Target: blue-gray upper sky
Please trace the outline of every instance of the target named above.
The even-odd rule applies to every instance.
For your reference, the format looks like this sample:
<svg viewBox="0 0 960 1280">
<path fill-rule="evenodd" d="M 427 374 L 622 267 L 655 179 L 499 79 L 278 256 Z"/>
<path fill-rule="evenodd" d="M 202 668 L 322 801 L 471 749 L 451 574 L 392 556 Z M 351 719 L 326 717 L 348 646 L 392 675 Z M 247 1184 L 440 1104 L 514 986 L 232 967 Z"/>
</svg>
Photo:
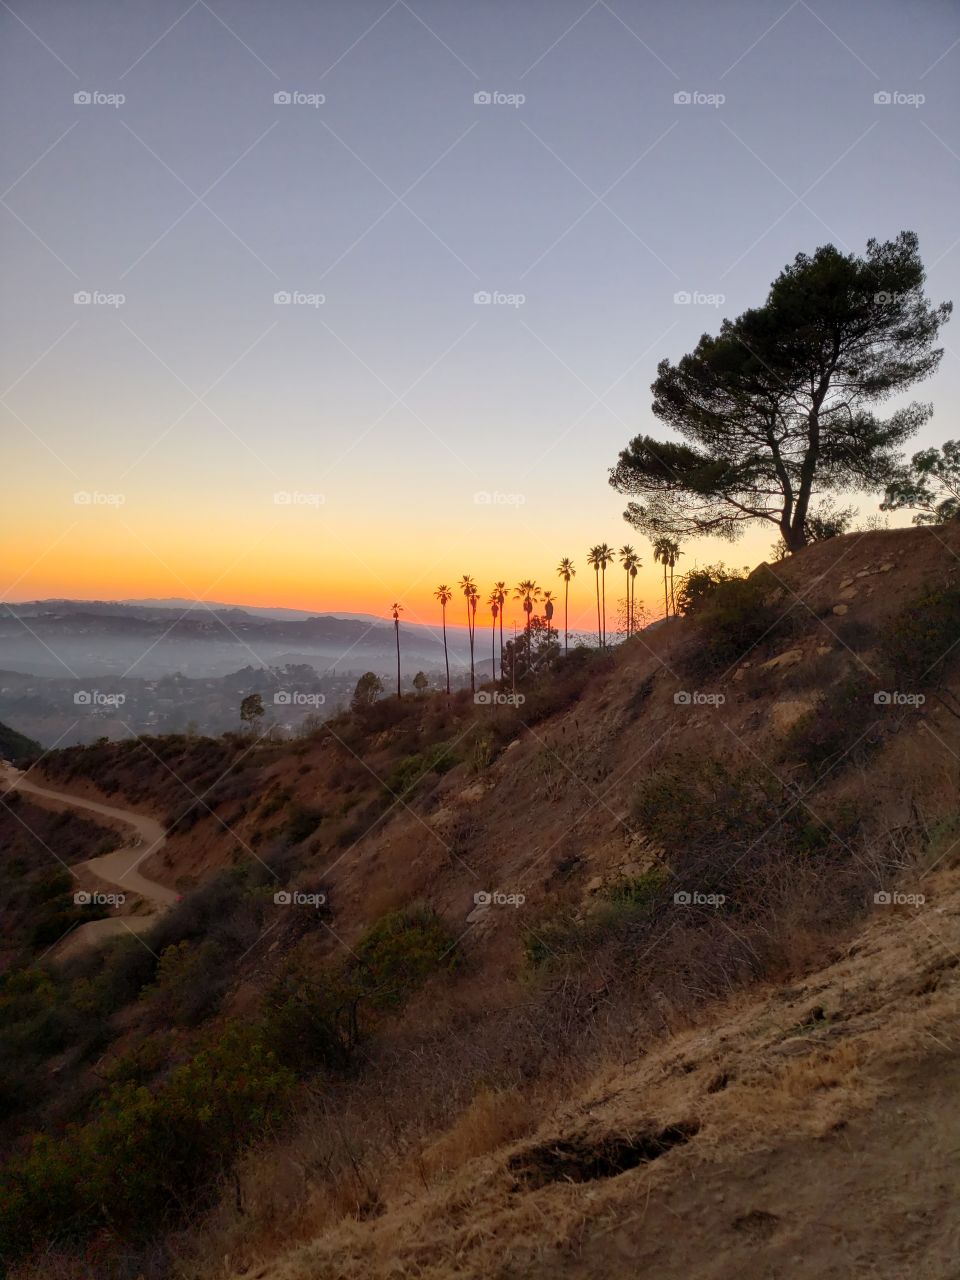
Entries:
<svg viewBox="0 0 960 1280">
<path fill-rule="evenodd" d="M 605 473 L 630 435 L 653 428 L 649 389 L 658 359 L 686 352 L 702 332 L 762 299 L 771 280 L 796 252 L 827 242 L 862 251 L 867 239 L 917 230 L 934 300 L 959 297 L 960 11 L 955 3 L 819 3 L 455 2 L 435 0 L 322 3 L 16 0 L 0 8 L 4 73 L 0 227 L 5 275 L 2 344 L 6 456 L 18 484 L 4 516 L 12 558 L 7 595 L 201 595 L 296 605 L 373 609 L 400 597 L 419 618 L 437 581 L 534 575 L 549 584 L 561 554 L 583 561 L 589 543 L 631 538 Z M 937 412 L 918 445 L 958 434 L 960 339 L 949 329 L 942 371 L 918 392 Z M 762 555 L 773 538 L 765 531 L 722 555 L 736 563 Z M 689 555 L 715 559 L 715 545 Z"/>
</svg>

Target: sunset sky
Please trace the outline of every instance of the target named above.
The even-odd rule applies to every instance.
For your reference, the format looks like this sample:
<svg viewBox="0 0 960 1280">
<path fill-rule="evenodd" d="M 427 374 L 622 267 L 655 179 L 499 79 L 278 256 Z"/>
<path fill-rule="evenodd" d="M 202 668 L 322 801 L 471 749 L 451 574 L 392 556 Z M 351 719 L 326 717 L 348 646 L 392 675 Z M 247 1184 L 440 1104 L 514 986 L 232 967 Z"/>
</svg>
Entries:
<svg viewBox="0 0 960 1280">
<path fill-rule="evenodd" d="M 646 543 L 621 520 L 624 500 L 607 485 L 607 471 L 631 435 L 662 430 L 651 415 L 649 387 L 659 358 L 680 358 L 704 332 L 762 300 L 771 280 L 796 253 L 827 242 L 862 252 L 867 239 L 917 230 L 932 300 L 960 299 L 960 10 L 946 0 L 877 0 L 865 25 L 863 5 L 695 1 L 651 8 L 634 0 L 293 2 L 14 0 L 0 10 L 3 47 L 0 235 L 6 280 L 0 348 L 5 473 L 3 599 L 176 597 L 382 614 L 398 599 L 411 620 L 435 621 L 434 587 L 470 572 L 481 585 L 529 576 L 554 589 L 560 556 L 576 561 L 575 618 L 591 626 L 590 543 L 634 541 L 645 560 L 637 592 L 656 613 L 660 579 Z M 942 370 L 913 394 L 937 409 L 916 447 L 960 435 L 960 336 L 948 325 Z M 759 530 L 737 543 L 687 543 L 682 562 L 753 563 L 767 556 L 775 531 Z M 881 92 L 923 97 L 919 105 L 874 103 Z M 680 305 L 678 290 L 713 299 Z"/>
</svg>

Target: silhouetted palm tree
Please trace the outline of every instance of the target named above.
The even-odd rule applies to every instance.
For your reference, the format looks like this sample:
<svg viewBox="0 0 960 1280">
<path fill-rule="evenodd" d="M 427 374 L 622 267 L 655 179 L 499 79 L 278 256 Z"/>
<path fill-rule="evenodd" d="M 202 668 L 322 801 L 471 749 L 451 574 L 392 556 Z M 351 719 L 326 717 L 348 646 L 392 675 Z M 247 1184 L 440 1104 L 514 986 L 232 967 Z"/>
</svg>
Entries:
<svg viewBox="0 0 960 1280">
<path fill-rule="evenodd" d="M 600 608 L 600 583 L 599 579 L 600 571 L 600 544 L 597 544 L 589 549 L 587 556 L 587 564 L 595 569 L 596 592 L 597 602 L 598 634 L 598 647 L 602 647 L 603 641 Z"/>
<path fill-rule="evenodd" d="M 675 617 L 676 615 L 676 607 L 674 587 L 674 569 L 678 559 L 683 554 L 677 541 L 671 539 L 668 564 L 670 577 L 670 596 L 671 606 Z"/>
<path fill-rule="evenodd" d="M 492 678 L 496 681 L 497 675 L 496 650 L 497 621 L 500 613 L 500 605 L 499 596 L 495 585 L 488 598 L 487 603 L 491 610 L 492 618 L 492 638 L 491 642 L 492 666 Z"/>
<path fill-rule="evenodd" d="M 638 558 L 634 548 L 626 543 L 619 551 L 620 559 L 626 573 L 627 625 L 627 638 L 632 634 L 632 612 L 630 591 L 631 583 L 631 570 L 635 575 Z"/>
<path fill-rule="evenodd" d="M 514 590 L 514 598 L 522 600 L 522 606 L 526 615 L 526 631 L 527 669 L 530 670 L 531 654 L 530 629 L 534 601 L 540 598 L 540 589 L 534 580 L 527 579 L 520 582 Z"/>
<path fill-rule="evenodd" d="M 554 594 L 550 589 L 543 591 L 544 614 L 547 624 L 547 638 L 549 642 L 551 631 L 551 624 L 555 609 L 554 600 Z"/>
<path fill-rule="evenodd" d="M 402 698 L 401 687 L 400 660 L 399 621 L 399 614 L 404 608 L 398 603 L 394 603 L 391 607 L 395 629 L 396 639 L 397 665 L 397 694 L 398 698 Z"/>
<path fill-rule="evenodd" d="M 576 572 L 574 565 L 571 559 L 563 557 L 557 569 L 558 576 L 564 580 L 565 586 L 565 628 L 564 651 L 568 652 L 568 604 L 569 586 L 571 578 L 575 576 Z"/>
<path fill-rule="evenodd" d="M 500 651 L 500 676 L 501 682 L 503 677 L 503 654 L 504 650 L 503 635 L 503 630 L 506 594 L 507 588 L 505 582 L 501 581 L 496 581 L 493 589 L 496 594 L 499 611 Z"/>
<path fill-rule="evenodd" d="M 591 549 L 588 558 L 588 563 L 597 570 L 598 576 L 602 574 L 602 613 L 600 617 L 600 647 L 606 647 L 605 608 L 605 575 L 607 564 L 613 561 L 615 554 L 612 548 L 607 543 L 601 543 Z"/>
<path fill-rule="evenodd" d="M 452 598 L 452 592 L 446 584 L 441 584 L 434 592 L 435 597 L 441 603 L 442 613 L 443 640 L 444 646 L 446 674 L 446 694 L 450 695 L 450 682 L 449 665 L 445 616 L 446 605 Z"/>
<path fill-rule="evenodd" d="M 636 627 L 635 583 L 636 578 L 641 561 L 638 556 L 635 562 L 631 565 L 629 573 L 630 575 L 631 597 L 630 610 L 631 618 L 634 628 Z"/>
<path fill-rule="evenodd" d="M 664 589 L 665 617 L 669 617 L 670 612 L 669 605 L 667 570 L 672 544 L 668 536 L 659 536 L 653 542 L 653 554 L 656 562 L 663 564 Z"/>
<path fill-rule="evenodd" d="M 470 575 L 462 575 L 459 586 L 465 598 L 467 607 L 468 627 L 470 654 L 471 689 L 475 691 L 475 673 L 474 652 L 475 622 L 478 592 L 476 585 Z"/>
</svg>

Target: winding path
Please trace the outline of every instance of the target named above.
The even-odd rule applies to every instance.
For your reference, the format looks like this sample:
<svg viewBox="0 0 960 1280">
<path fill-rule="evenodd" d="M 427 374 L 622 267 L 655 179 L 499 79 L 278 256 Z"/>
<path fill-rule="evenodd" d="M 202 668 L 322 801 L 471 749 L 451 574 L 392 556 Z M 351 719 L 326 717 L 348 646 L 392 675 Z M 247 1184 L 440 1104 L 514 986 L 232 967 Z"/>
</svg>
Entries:
<svg viewBox="0 0 960 1280">
<path fill-rule="evenodd" d="M 71 870 L 75 872 L 83 870 L 99 881 L 127 892 L 136 893 L 155 909 L 146 914 L 130 916 L 115 915 L 78 925 L 56 949 L 57 958 L 64 958 L 106 938 L 127 933 L 141 933 L 152 927 L 158 917 L 178 900 L 178 892 L 143 875 L 137 868 L 150 855 L 162 847 L 167 839 L 164 829 L 156 819 L 144 814 L 41 786 L 29 779 L 23 772 L 4 762 L 0 762 L 0 780 L 4 792 L 14 790 L 109 818 L 133 829 L 134 835 L 130 842 L 104 855 L 75 865 Z"/>
</svg>

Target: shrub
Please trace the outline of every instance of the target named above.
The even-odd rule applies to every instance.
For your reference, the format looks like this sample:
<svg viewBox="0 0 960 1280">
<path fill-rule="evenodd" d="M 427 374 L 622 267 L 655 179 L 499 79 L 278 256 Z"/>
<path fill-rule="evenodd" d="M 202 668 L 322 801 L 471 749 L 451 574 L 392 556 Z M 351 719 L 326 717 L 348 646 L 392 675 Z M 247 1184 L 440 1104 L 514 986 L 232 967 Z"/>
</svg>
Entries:
<svg viewBox="0 0 960 1280">
<path fill-rule="evenodd" d="M 864 675 L 854 674 L 827 689 L 819 699 L 816 707 L 793 726 L 784 742 L 783 758 L 801 761 L 819 779 L 842 764 L 862 763 L 882 739 L 882 729 L 871 682 Z"/>
<path fill-rule="evenodd" d="M 960 589 L 950 587 L 928 590 L 897 615 L 881 634 L 881 655 L 892 669 L 896 681 L 909 691 L 939 684 L 949 662 L 957 658 L 956 644 L 960 631 Z"/>
<path fill-rule="evenodd" d="M 390 913 L 372 927 L 355 948 L 357 963 L 353 974 L 360 990 L 372 1006 L 379 1009 L 394 1008 L 431 973 L 443 967 L 455 969 L 458 959 L 455 940 L 441 919 L 432 909 L 421 907 Z"/>
<path fill-rule="evenodd" d="M 297 803 L 291 806 L 290 815 L 284 830 L 284 834 L 291 843 L 298 844 L 307 839 L 316 829 L 323 819 L 324 815 L 320 809 Z"/>
<path fill-rule="evenodd" d="M 686 616 L 692 619 L 694 626 L 694 642 L 687 656 L 685 664 L 690 674 L 706 677 L 720 673 L 740 660 L 748 650 L 765 638 L 781 632 L 785 622 L 774 602 L 775 586 L 765 575 L 758 572 L 749 578 L 729 577 L 715 582 L 701 594 L 689 599 L 685 608 Z"/>
</svg>

